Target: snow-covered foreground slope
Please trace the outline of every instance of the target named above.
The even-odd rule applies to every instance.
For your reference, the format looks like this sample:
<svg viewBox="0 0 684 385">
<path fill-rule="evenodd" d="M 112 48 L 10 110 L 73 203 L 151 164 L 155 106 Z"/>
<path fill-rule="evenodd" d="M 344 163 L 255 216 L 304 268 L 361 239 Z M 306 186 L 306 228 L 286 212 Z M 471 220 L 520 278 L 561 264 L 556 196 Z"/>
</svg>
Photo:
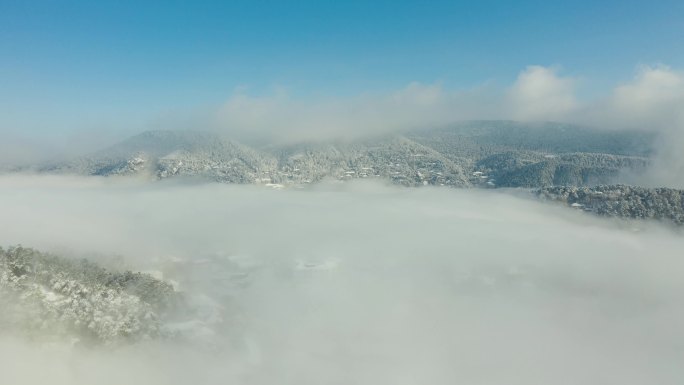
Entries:
<svg viewBox="0 0 684 385">
<path fill-rule="evenodd" d="M 143 338 L 114 346 L 89 347 L 54 338 L 28 338 L 9 328 L 0 333 L 0 373 L 7 384 L 354 384 L 528 384 L 533 383 L 574 384 L 678 384 L 683 377 L 684 333 L 680 326 L 684 320 L 684 238 L 681 233 L 653 224 L 609 221 L 493 191 L 395 188 L 367 183 L 320 185 L 312 189 L 277 191 L 253 186 L 150 184 L 122 180 L 51 177 L 1 177 L 0 184 L 0 245 L 22 244 L 107 265 L 113 259 L 129 270 L 146 272 L 167 282 L 188 301 L 183 311 L 194 316 L 166 324 L 191 338 Z"/>
<path fill-rule="evenodd" d="M 21 331 L 27 337 L 45 339 L 70 340 L 75 343 L 106 344 L 127 341 L 147 340 L 168 335 L 160 316 L 169 311 L 176 299 L 171 285 L 147 275 L 129 272 L 113 273 L 85 260 L 73 261 L 22 247 L 12 247 L 7 250 L 0 249 L 0 303 L 5 311 L 0 314 L 0 323 L 4 330 Z"/>
</svg>

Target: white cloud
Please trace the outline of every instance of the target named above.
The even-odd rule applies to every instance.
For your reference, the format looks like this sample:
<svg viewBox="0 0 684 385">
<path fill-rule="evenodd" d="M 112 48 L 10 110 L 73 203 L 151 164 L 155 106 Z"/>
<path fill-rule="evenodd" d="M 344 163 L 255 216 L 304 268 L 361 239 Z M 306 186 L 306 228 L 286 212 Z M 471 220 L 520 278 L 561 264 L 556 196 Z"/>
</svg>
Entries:
<svg viewBox="0 0 684 385">
<path fill-rule="evenodd" d="M 539 66 L 530 66 L 520 73 L 516 81 L 507 93 L 509 107 L 512 118 L 522 120 L 554 120 L 558 121 L 567 120 L 569 114 L 579 106 L 575 95 L 576 79 L 558 76 L 557 69 Z"/>
<path fill-rule="evenodd" d="M 564 120 L 579 106 L 574 93 L 576 84 L 576 79 L 559 76 L 556 69 L 539 66 L 530 66 L 520 74 L 515 83 L 508 89 L 501 89 L 485 84 L 475 88 L 460 90 L 447 90 L 438 84 L 411 83 L 404 88 L 384 94 L 363 94 L 351 97 L 305 100 L 293 98 L 280 88 L 271 95 L 257 97 L 248 95 L 241 90 L 232 95 L 216 112 L 213 118 L 213 126 L 234 135 L 290 141 L 353 138 L 366 135 L 374 135 L 411 129 L 430 128 L 447 125 L 457 121 L 479 119 L 560 120 Z"/>
<path fill-rule="evenodd" d="M 682 150 L 684 146 L 684 74 L 665 66 L 647 66 L 640 68 L 632 81 L 616 87 L 608 98 L 595 104 L 584 114 L 592 124 L 601 127 L 624 129 L 624 128 L 655 131 L 660 134 L 652 169 L 644 183 L 648 184 L 684 188 L 684 156 Z"/>
<path fill-rule="evenodd" d="M 682 124 L 684 116 L 684 74 L 665 66 L 644 66 L 639 69 L 631 81 L 616 86 L 608 96 L 591 104 L 586 110 L 588 119 L 596 125 L 612 128 L 627 128 L 649 130 L 669 130 Z"/>
<path fill-rule="evenodd" d="M 661 130 L 681 123 L 684 109 L 684 75 L 666 66 L 641 67 L 633 79 L 610 90 L 602 97 L 592 100 L 580 100 L 577 95 L 578 78 L 559 75 L 558 67 L 547 67 L 534 65 L 522 70 L 512 85 L 502 88 L 488 85 L 462 90 L 448 90 L 437 84 L 412 83 L 404 88 L 384 94 L 363 94 L 351 97 L 308 100 L 293 98 L 281 89 L 268 96 L 250 96 L 241 91 L 231 96 L 214 114 L 212 126 L 234 133 L 293 140 L 356 137 L 409 129 L 429 128 L 464 120 L 481 119 L 507 119 L 529 121 L 558 121 L 591 125 L 599 128 Z"/>
<path fill-rule="evenodd" d="M 483 86 L 471 89 L 450 91 L 437 84 L 411 83 L 405 88 L 386 94 L 365 94 L 354 97 L 308 101 L 294 98 L 281 90 L 270 96 L 252 97 L 242 93 L 234 94 L 214 115 L 213 126 L 241 138 L 296 142 L 304 140 L 348 139 L 412 129 L 430 128 L 448 125 L 457 121 L 479 119 L 507 119 L 527 121 L 558 121 L 591 126 L 606 129 L 625 129 L 648 130 L 659 133 L 662 139 L 657 149 L 658 157 L 654 160 L 655 167 L 646 184 L 684 187 L 684 157 L 680 154 L 684 145 L 684 74 L 665 66 L 641 67 L 633 79 L 615 87 L 603 96 L 593 100 L 580 100 L 577 96 L 578 79 L 560 75 L 557 67 L 530 66 L 521 72 L 513 84 L 506 88 Z"/>
<path fill-rule="evenodd" d="M 674 71 L 670 68 L 665 66 L 657 66 L 655 67 L 644 67 L 640 69 L 632 83 L 619 86 L 615 89 L 613 99 L 617 108 L 621 108 L 638 113 L 643 113 L 656 108 L 666 107 L 672 103 L 681 103 L 684 92 L 684 78 L 681 73 Z"/>
<path fill-rule="evenodd" d="M 286 92 L 279 90 L 272 95 L 256 97 L 239 92 L 231 96 L 214 114 L 212 126 L 238 136 L 249 138 L 264 138 L 277 141 L 323 140 L 328 139 L 347 139 L 411 129 L 428 128 L 447 124 L 464 119 L 474 119 L 493 108 L 487 103 L 497 98 L 487 86 L 463 91 L 447 91 L 437 84 L 412 83 L 404 88 L 385 94 L 363 94 L 346 98 L 332 98 L 316 100 L 302 100 L 290 97 Z"/>
<path fill-rule="evenodd" d="M 191 128 L 220 130 L 239 141 L 276 142 L 280 143 L 340 139 L 346 140 L 407 130 L 445 126 L 461 120 L 490 119 L 507 119 L 529 121 L 558 121 L 593 126 L 598 128 L 651 130 L 661 134 L 662 141 L 658 148 L 657 168 L 651 174 L 655 178 L 648 183 L 684 187 L 684 157 L 680 154 L 684 145 L 684 73 L 666 66 L 644 66 L 639 68 L 634 78 L 607 90 L 604 95 L 592 100 L 580 100 L 576 91 L 580 84 L 577 78 L 562 75 L 557 67 L 531 65 L 520 72 L 514 82 L 507 86 L 498 86 L 488 83 L 469 89 L 452 90 L 437 84 L 411 83 L 404 88 L 382 93 L 367 93 L 346 97 L 300 98 L 291 96 L 285 89 L 276 89 L 270 94 L 257 96 L 248 94 L 247 89 L 238 89 L 219 106 L 169 114 L 152 124 L 152 128 Z M 64 146 L 56 151 L 60 141 L 48 139 L 51 143 L 37 143 L 6 132 L 0 143 L 0 162 L 29 162 L 60 154 L 82 153 L 99 141 L 90 140 L 91 146 Z M 96 134 L 89 137 L 101 138 L 106 135 Z M 83 136 L 70 142 L 83 142 Z"/>
</svg>

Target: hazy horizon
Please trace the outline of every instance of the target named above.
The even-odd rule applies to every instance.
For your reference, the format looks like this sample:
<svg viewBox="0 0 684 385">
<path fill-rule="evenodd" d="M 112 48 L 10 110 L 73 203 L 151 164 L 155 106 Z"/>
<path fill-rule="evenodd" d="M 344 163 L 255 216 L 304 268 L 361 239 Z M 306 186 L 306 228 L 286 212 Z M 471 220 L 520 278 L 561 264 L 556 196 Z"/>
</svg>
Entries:
<svg viewBox="0 0 684 385">
<path fill-rule="evenodd" d="M 405 129 L 429 128 L 470 119 L 511 119 L 521 121 L 552 121 L 588 125 L 601 129 L 636 129 L 663 132 L 679 141 L 683 130 L 684 64 L 681 22 L 684 6 L 675 0 L 646 5 L 638 1 L 553 3 L 519 2 L 514 7 L 500 2 L 432 2 L 430 6 L 409 2 L 348 2 L 341 4 L 326 2 L 246 2 L 187 4 L 70 1 L 65 3 L 9 1 L 0 5 L 0 51 L 5 59 L 0 69 L 0 161 L 37 159 L 45 154 L 62 155 L 94 150 L 145 130 L 174 128 L 218 130 L 234 136 L 283 141 L 356 137 Z"/>
</svg>

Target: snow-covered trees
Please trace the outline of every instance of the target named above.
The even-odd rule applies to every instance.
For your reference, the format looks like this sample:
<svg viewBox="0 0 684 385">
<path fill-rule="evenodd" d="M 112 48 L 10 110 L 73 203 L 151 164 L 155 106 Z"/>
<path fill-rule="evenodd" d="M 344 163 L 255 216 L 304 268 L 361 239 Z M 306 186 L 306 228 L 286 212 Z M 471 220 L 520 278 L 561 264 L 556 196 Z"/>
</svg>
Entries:
<svg viewBox="0 0 684 385">
<path fill-rule="evenodd" d="M 86 260 L 77 261 L 39 252 L 33 249 L 17 246 L 5 250 L 0 247 L 0 304 L 4 310 L 0 313 L 0 324 L 4 330 L 20 330 L 30 336 L 42 336 L 76 338 L 83 342 L 112 344 L 123 341 L 155 338 L 165 334 L 160 320 L 173 306 L 178 297 L 171 285 L 145 274 L 128 272 L 112 272 Z"/>
<path fill-rule="evenodd" d="M 536 192 L 540 198 L 550 200 L 557 201 L 604 216 L 640 219 L 654 219 L 671 222 L 678 225 L 684 225 L 684 190 L 665 188 L 649 188 L 619 185 L 612 186 L 580 187 L 559 186 L 542 188 Z"/>
</svg>

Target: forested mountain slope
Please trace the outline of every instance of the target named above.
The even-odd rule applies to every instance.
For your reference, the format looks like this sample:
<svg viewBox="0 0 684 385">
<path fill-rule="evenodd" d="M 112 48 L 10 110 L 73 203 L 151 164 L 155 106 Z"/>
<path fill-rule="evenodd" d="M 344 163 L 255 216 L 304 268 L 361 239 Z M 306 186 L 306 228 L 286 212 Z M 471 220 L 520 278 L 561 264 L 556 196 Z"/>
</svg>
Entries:
<svg viewBox="0 0 684 385">
<path fill-rule="evenodd" d="M 177 177 L 192 177 L 227 183 L 252 183 L 279 186 L 313 183 L 328 178 L 343 180 L 359 178 L 379 178 L 407 186 L 430 185 L 497 187 L 537 187 L 553 185 L 594 185 L 620 182 L 621 174 L 643 172 L 648 165 L 655 137 L 650 132 L 606 131 L 556 123 L 528 124 L 506 121 L 473 121 L 437 129 L 425 129 L 349 141 L 335 141 L 281 145 L 251 146 L 241 144 L 215 132 L 193 131 L 149 131 L 130 138 L 109 148 L 65 162 L 34 166 L 31 170 L 41 172 L 107 176 L 116 175 L 142 175 L 154 179 Z"/>
<path fill-rule="evenodd" d="M 540 188 L 535 195 L 545 200 L 557 201 L 572 207 L 597 214 L 602 216 L 638 219 L 654 219 L 679 225 L 684 225 L 684 190 L 665 188 L 649 188 L 619 185 L 610 186 L 580 187 L 561 186 Z"/>
</svg>

